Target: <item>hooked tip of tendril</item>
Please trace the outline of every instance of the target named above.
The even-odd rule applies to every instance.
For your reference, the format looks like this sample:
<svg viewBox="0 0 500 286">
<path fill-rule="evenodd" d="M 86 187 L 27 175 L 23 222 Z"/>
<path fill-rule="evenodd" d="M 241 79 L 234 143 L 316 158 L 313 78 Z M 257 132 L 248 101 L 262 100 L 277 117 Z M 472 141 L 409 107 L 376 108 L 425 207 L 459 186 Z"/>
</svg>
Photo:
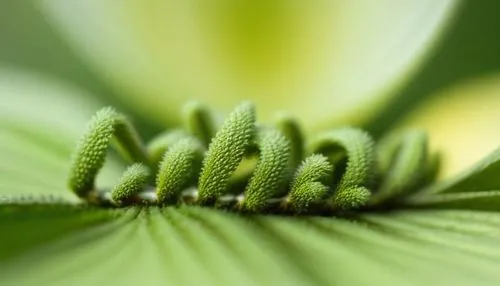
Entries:
<svg viewBox="0 0 500 286">
<path fill-rule="evenodd" d="M 366 205 L 369 200 L 372 192 L 365 187 L 361 186 L 354 186 L 356 187 L 351 187 L 341 191 L 335 195 L 333 204 L 336 209 L 343 210 L 353 210 L 358 209 Z"/>
<path fill-rule="evenodd" d="M 133 198 L 137 195 L 144 190 L 145 185 L 146 185 L 150 175 L 150 172 L 147 167 L 140 163 L 136 163 L 127 168 L 127 169 L 114 187 L 111 191 L 111 199 L 119 205 L 126 204 L 129 199 Z"/>
<path fill-rule="evenodd" d="M 114 131 L 115 119 L 120 115 L 111 107 L 104 107 L 96 112 L 88 124 L 85 132 L 79 140 L 75 151 L 72 156 L 72 164 L 70 173 L 69 184 L 71 190 L 80 197 L 85 197 L 93 190 L 95 177 L 104 163 L 109 142 Z"/>
<path fill-rule="evenodd" d="M 212 204 L 219 196 L 224 194 L 228 188 L 228 181 L 231 175 L 236 169 L 242 160 L 254 136 L 255 130 L 255 113 L 253 104 L 247 102 L 241 104 L 230 114 L 212 140 L 205 155 L 199 179 L 199 199 L 201 204 Z"/>
<path fill-rule="evenodd" d="M 194 138 L 184 138 L 175 143 L 164 155 L 160 163 L 158 173 L 156 179 L 157 194 L 158 204 L 164 204 L 175 203 L 179 198 L 183 190 L 188 187 L 190 183 L 193 183 L 201 165 L 204 149 L 200 141 Z"/>
</svg>

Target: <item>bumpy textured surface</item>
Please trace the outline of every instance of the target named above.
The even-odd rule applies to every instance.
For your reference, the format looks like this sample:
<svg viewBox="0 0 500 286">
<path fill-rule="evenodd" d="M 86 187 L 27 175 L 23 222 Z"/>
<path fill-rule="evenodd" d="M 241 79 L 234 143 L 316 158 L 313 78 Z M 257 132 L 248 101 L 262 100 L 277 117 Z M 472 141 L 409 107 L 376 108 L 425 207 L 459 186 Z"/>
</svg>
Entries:
<svg viewBox="0 0 500 286">
<path fill-rule="evenodd" d="M 347 159 L 345 170 L 336 189 L 334 200 L 336 206 L 340 209 L 351 208 L 352 202 L 345 200 L 353 197 L 346 194 L 352 191 L 356 191 L 358 187 L 364 186 L 369 183 L 373 179 L 375 158 L 374 143 L 372 139 L 366 132 L 352 128 L 343 128 L 322 134 L 312 141 L 310 149 L 310 153 L 322 153 L 328 156 L 333 152 L 339 153 L 344 153 Z M 358 199 L 365 196 L 363 195 L 359 197 L 357 196 L 354 198 Z M 364 205 L 357 202 L 356 205 Z"/>
<path fill-rule="evenodd" d="M 363 186 L 349 186 L 344 189 L 340 192 L 337 192 L 334 197 L 333 206 L 338 209 L 343 210 L 349 210 L 358 209 L 366 205 L 370 198 L 371 194 L 370 190 Z"/>
<path fill-rule="evenodd" d="M 84 197 L 94 188 L 94 181 L 98 171 L 102 168 L 105 160 L 109 142 L 115 130 L 114 126 L 118 115 L 114 109 L 110 108 L 104 108 L 96 113 L 96 114 L 91 120 L 86 131 L 78 143 L 77 147 L 72 159 L 72 167 L 70 172 L 69 187 L 74 192 L 80 197 Z"/>
<path fill-rule="evenodd" d="M 315 154 L 306 158 L 299 167 L 295 173 L 291 186 L 291 189 L 287 199 L 293 208 L 299 212 L 303 212 L 306 211 L 322 200 L 329 191 L 328 185 L 331 184 L 331 180 L 334 168 L 333 167 L 325 156 L 319 154 Z"/>
<path fill-rule="evenodd" d="M 314 154 L 304 159 L 304 160 L 295 173 L 291 186 L 292 191 L 300 185 L 308 182 L 317 181 L 321 183 L 327 184 L 331 178 L 334 170 L 333 166 L 328 162 L 328 158 L 323 155 L 319 154 Z"/>
<path fill-rule="evenodd" d="M 147 167 L 140 163 L 136 163 L 128 167 L 112 190 L 111 192 L 111 196 L 114 202 L 121 204 L 130 198 L 138 194 L 143 190 L 149 179 L 150 173 Z"/>
<path fill-rule="evenodd" d="M 201 204 L 213 204 L 217 198 L 226 192 L 227 188 L 227 183 L 232 173 L 234 172 L 244 156 L 246 150 L 250 144 L 255 132 L 255 113 L 254 106 L 250 103 L 246 102 L 237 107 L 229 116 L 225 121 L 220 129 L 212 140 L 203 162 L 203 167 L 200 175 L 199 184 L 199 200 Z"/>
<path fill-rule="evenodd" d="M 198 103 L 190 103 L 185 110 L 187 131 L 176 129 L 165 132 L 154 138 L 145 149 L 137 134 L 125 117 L 110 108 L 102 109 L 94 116 L 75 153 L 73 167 L 70 177 L 70 188 L 88 203 L 98 205 L 171 205 L 192 204 L 252 213 L 315 214 L 341 213 L 358 209 L 386 208 L 396 203 L 404 203 L 417 190 L 433 181 L 439 166 L 439 157 L 428 155 L 426 134 L 420 131 L 400 133 L 381 141 L 375 150 L 372 138 L 360 129 L 342 128 L 322 133 L 311 141 L 307 151 L 309 157 L 304 158 L 304 139 L 298 124 L 293 118 L 281 115 L 272 127 L 256 123 L 254 107 L 251 103 L 242 103 L 227 118 L 220 129 L 213 137 L 207 151 L 202 140 L 207 141 L 212 135 L 212 116 L 204 106 Z M 94 180 L 106 157 L 107 149 L 111 142 L 134 162 L 142 162 L 142 165 L 134 165 L 126 171 L 112 191 L 94 188 Z M 472 197 L 460 196 L 460 201 L 486 200 L 488 196 Z M 425 196 L 421 200 L 428 204 L 437 204 Z M 440 204 L 447 201 L 447 197 L 437 199 Z"/>
<path fill-rule="evenodd" d="M 86 197 L 94 188 L 94 184 L 95 178 L 98 172 L 102 167 L 105 161 L 109 144 L 114 134 L 123 152 L 129 155 L 128 157 L 137 162 L 147 162 L 147 155 L 137 134 L 133 128 L 128 122 L 123 115 L 119 114 L 113 108 L 107 107 L 98 111 L 95 116 L 91 119 L 86 131 L 78 143 L 78 144 L 72 159 L 72 164 L 69 181 L 69 186 L 72 191 L 80 197 Z"/>
<path fill-rule="evenodd" d="M 304 140 L 302 132 L 298 123 L 293 117 L 282 114 L 276 119 L 276 126 L 281 132 L 290 142 L 290 148 L 291 152 L 290 161 L 290 167 L 295 168 L 299 165 L 302 160 L 304 156 Z"/>
<path fill-rule="evenodd" d="M 176 203 L 182 191 L 191 183 L 193 183 L 195 178 L 199 171 L 204 152 L 204 148 L 198 140 L 194 139 L 182 139 L 172 146 L 171 146 L 164 156 L 160 164 L 159 171 L 156 178 L 157 194 L 158 204 Z"/>
<path fill-rule="evenodd" d="M 259 160 L 248 185 L 244 192 L 245 198 L 241 206 L 245 210 L 256 212 L 260 211 L 266 207 L 267 200 L 275 196 L 284 183 L 284 177 L 290 158 L 290 143 L 279 131 L 271 129 L 268 130 L 264 129 L 258 133 L 258 144 L 260 152 Z"/>
</svg>

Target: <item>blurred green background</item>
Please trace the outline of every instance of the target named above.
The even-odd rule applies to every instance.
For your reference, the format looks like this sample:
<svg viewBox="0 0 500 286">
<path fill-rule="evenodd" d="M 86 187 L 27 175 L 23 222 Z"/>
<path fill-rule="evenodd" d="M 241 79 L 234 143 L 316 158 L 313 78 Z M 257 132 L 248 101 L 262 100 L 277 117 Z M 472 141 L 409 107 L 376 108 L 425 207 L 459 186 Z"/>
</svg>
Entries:
<svg viewBox="0 0 500 286">
<path fill-rule="evenodd" d="M 401 96 L 394 97 L 385 107 L 375 120 L 370 121 L 366 127 L 377 136 L 394 123 L 396 118 L 404 116 L 408 110 L 433 95 L 437 91 L 461 80 L 500 71 L 500 38 L 499 34 L 500 20 L 498 16 L 500 9 L 500 1 L 483 0 L 463 1 L 458 13 L 443 37 L 439 41 L 429 58 L 408 85 L 398 92 Z M 21 67 L 60 77 L 85 88 L 98 97 L 104 94 L 109 95 L 116 92 L 90 70 L 88 66 L 50 26 L 35 6 L 33 1 L 8 1 L 0 2 L 0 65 L 4 67 Z M 134 115 L 134 110 L 128 109 L 112 96 L 101 97 L 106 103 L 112 104 Z M 147 135 L 156 132 L 161 126 L 147 123 L 148 128 L 141 130 Z"/>
<path fill-rule="evenodd" d="M 129 109 L 113 96 L 114 90 L 101 79 L 98 74 L 94 73 L 81 57 L 74 52 L 63 37 L 47 22 L 38 5 L 40 1 L 34 0 L 10 1 L 0 1 L 0 67 L 20 67 L 55 76 L 66 80 L 89 91 L 89 94 L 98 97 L 101 102 L 112 105 L 121 110 L 127 110 L 128 114 L 134 116 L 134 121 L 142 126 L 141 132 L 148 138 L 159 131 L 162 127 L 144 119 L 136 114 L 134 110 Z"/>
<path fill-rule="evenodd" d="M 400 118 L 413 106 L 433 95 L 435 91 L 446 87 L 455 82 L 500 71 L 500 36 L 499 32 L 500 24 L 500 1 L 480 0 L 472 0 L 470 1 L 463 1 L 462 5 L 450 27 L 416 76 L 412 80 L 410 84 L 400 92 L 402 96 L 396 96 L 394 101 L 381 112 L 378 119 L 373 121 L 369 127 L 374 133 L 379 134 L 393 123 L 395 118 Z"/>
</svg>

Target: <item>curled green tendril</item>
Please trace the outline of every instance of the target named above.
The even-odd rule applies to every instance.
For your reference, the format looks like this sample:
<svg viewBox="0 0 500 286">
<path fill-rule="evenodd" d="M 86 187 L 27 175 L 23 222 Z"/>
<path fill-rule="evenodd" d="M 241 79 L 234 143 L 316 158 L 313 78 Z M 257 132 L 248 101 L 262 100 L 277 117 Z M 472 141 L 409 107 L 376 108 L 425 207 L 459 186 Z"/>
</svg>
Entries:
<svg viewBox="0 0 500 286">
<path fill-rule="evenodd" d="M 469 192 L 453 193 L 426 195 L 415 197 L 410 200 L 404 202 L 407 207 L 427 208 L 454 209 L 467 209 L 469 210 L 474 209 L 486 211 L 491 210 L 497 211 L 500 200 L 500 191 L 491 190 L 489 191 Z"/>
<path fill-rule="evenodd" d="M 111 197 L 114 202 L 120 205 L 123 205 L 133 203 L 132 199 L 133 199 L 144 190 L 144 188 L 148 182 L 150 174 L 150 172 L 147 167 L 140 163 L 136 163 L 127 168 L 127 169 L 114 187 L 111 191 Z"/>
<path fill-rule="evenodd" d="M 102 167 L 106 158 L 108 147 L 113 136 L 115 137 L 119 150 L 128 158 L 133 162 L 139 162 L 148 163 L 148 157 L 146 151 L 135 130 L 124 116 L 116 112 L 113 108 L 108 107 L 99 110 L 90 122 L 85 133 L 80 140 L 73 155 L 69 181 L 69 187 L 75 194 L 82 198 L 86 198 L 90 193 L 94 191 L 94 182 L 98 172 Z"/>
<path fill-rule="evenodd" d="M 291 185 L 291 189 L 287 199 L 287 202 L 298 212 L 306 212 L 319 205 L 321 201 L 325 198 L 329 191 L 329 187 L 328 186 L 331 182 L 334 167 L 330 164 L 325 156 L 319 154 L 315 154 L 306 158 L 298 168 L 295 174 Z"/>
<path fill-rule="evenodd" d="M 331 160 L 334 165 L 340 164 L 345 166 L 345 170 L 338 182 L 333 198 L 333 206 L 341 210 L 346 209 L 358 208 L 366 204 L 369 198 L 370 191 L 365 187 L 373 180 L 375 156 L 373 139 L 367 133 L 357 129 L 351 128 L 344 128 L 325 133 L 318 136 L 311 142 L 309 149 L 310 153 L 320 153 L 325 155 Z"/>
<path fill-rule="evenodd" d="M 213 129 L 212 116 L 203 105 L 191 103 L 185 110 L 187 130 L 176 129 L 165 132 L 156 137 L 144 148 L 136 132 L 124 117 L 111 108 L 103 108 L 93 117 L 74 154 L 69 183 L 71 190 L 88 203 L 101 206 L 119 207 L 136 204 L 164 206 L 186 204 L 193 204 L 251 213 L 338 214 L 363 208 L 385 208 L 396 202 L 396 198 L 406 199 L 418 189 L 434 180 L 439 167 L 439 155 L 428 156 L 426 134 L 420 131 L 413 131 L 392 136 L 378 144 L 375 153 L 374 142 L 368 134 L 358 129 L 343 128 L 321 133 L 312 140 L 305 151 L 303 135 L 298 124 L 293 118 L 281 116 L 273 128 L 256 123 L 254 107 L 251 103 L 242 103 L 230 114 L 216 133 Z M 98 172 L 103 166 L 112 137 L 120 151 L 134 163 L 123 174 L 114 187 L 110 189 L 95 189 L 94 182 Z M 425 204 L 446 204 L 449 198 L 426 198 Z M 487 199 L 482 197 L 478 198 L 460 197 L 463 201 Z M 417 205 L 420 201 L 414 200 L 413 205 Z"/>
<path fill-rule="evenodd" d="M 218 197 L 226 193 L 228 187 L 227 183 L 231 175 L 237 168 L 244 156 L 247 149 L 251 143 L 255 132 L 255 113 L 254 106 L 250 103 L 246 102 L 237 107 L 224 122 L 221 128 L 215 135 L 210 144 L 204 160 L 199 182 L 199 202 L 204 205 L 210 204 L 214 204 Z"/>
<path fill-rule="evenodd" d="M 396 199 L 409 194 L 416 190 L 419 185 L 425 178 L 425 176 L 433 176 L 435 166 L 429 165 L 428 158 L 428 141 L 426 132 L 418 130 L 413 130 L 400 135 L 389 137 L 378 145 L 377 150 L 379 157 L 379 168 L 382 178 L 381 184 L 372 198 L 372 202 L 377 203 Z M 437 162 L 432 163 L 437 165 Z"/>
<path fill-rule="evenodd" d="M 269 199 L 276 196 L 281 189 L 284 182 L 284 178 L 289 161 L 290 155 L 290 143 L 281 133 L 276 130 L 267 130 L 263 129 L 258 133 L 257 140 L 260 152 L 260 157 L 249 183 L 244 193 L 244 200 L 242 201 L 241 208 L 248 211 L 257 212 L 262 211 L 266 206 Z"/>
<path fill-rule="evenodd" d="M 186 129 L 194 136 L 198 138 L 205 146 L 209 145 L 212 138 L 215 135 L 216 131 L 214 116 L 212 115 L 210 111 L 205 105 L 201 103 L 196 101 L 192 101 L 187 104 L 184 109 L 184 113 Z"/>
<path fill-rule="evenodd" d="M 160 164 L 159 170 L 156 181 L 157 191 L 157 199 L 159 204 L 176 204 L 182 192 L 186 187 L 195 183 L 195 180 L 201 166 L 201 162 L 203 158 L 204 148 L 200 142 L 196 139 L 186 138 L 188 139 L 182 139 L 169 148 Z"/>
</svg>

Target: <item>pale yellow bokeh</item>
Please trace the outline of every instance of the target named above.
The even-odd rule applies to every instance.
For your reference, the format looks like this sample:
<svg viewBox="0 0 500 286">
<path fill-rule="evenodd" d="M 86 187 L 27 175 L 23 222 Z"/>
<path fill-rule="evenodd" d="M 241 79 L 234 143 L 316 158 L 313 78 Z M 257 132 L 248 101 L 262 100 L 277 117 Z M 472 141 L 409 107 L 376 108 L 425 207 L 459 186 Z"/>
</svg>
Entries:
<svg viewBox="0 0 500 286">
<path fill-rule="evenodd" d="M 443 166 L 441 178 L 449 177 L 469 167 L 496 149 L 500 144 L 500 74 L 487 77 L 464 82 L 446 89 L 432 96 L 433 99 L 427 102 L 421 107 L 413 111 L 408 120 L 401 125 L 405 127 L 415 127 L 422 128 L 428 131 L 432 150 L 440 150 L 443 154 Z"/>
<path fill-rule="evenodd" d="M 116 1 L 88 0 L 50 0 L 41 2 L 48 19 L 63 32 L 74 46 L 104 78 L 108 80 L 118 89 L 123 101 L 145 115 L 172 124 L 178 119 L 179 107 L 188 99 L 199 99 L 226 113 L 242 100 L 249 99 L 257 103 L 259 120 L 268 121 L 276 111 L 282 110 L 297 116 L 308 130 L 330 127 L 335 120 L 348 118 L 355 120 L 368 117 L 375 112 L 378 105 L 413 71 L 450 17 L 457 1 L 443 0 L 398 1 L 394 0 L 372 1 L 350 1 L 218 0 L 210 1 L 138 0 Z"/>
</svg>

